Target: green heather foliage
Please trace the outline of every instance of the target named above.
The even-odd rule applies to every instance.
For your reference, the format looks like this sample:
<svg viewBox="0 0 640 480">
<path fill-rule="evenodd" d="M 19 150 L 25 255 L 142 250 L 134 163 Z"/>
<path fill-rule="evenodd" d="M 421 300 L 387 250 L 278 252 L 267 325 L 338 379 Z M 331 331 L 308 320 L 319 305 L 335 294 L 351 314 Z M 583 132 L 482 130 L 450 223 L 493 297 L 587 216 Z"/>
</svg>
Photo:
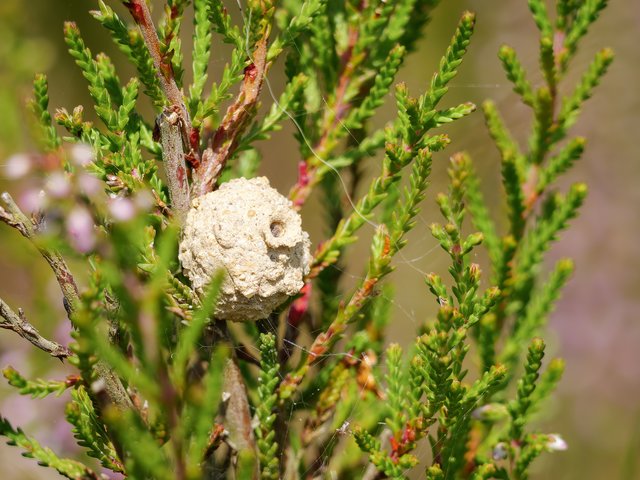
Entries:
<svg viewBox="0 0 640 480">
<path fill-rule="evenodd" d="M 557 386 L 565 365 L 560 359 L 543 362 L 545 323 L 574 267 L 570 260 L 560 260 L 548 274 L 543 256 L 580 209 L 588 190 L 576 183 L 564 194 L 555 191 L 556 180 L 580 160 L 586 141 L 568 132 L 613 59 L 611 50 L 601 49 L 572 90 L 562 83 L 580 42 L 606 4 L 606 0 L 555 0 L 555 11 L 543 0 L 528 0 L 539 33 L 539 76 L 527 72 L 514 49 L 504 45 L 497 54 L 515 93 L 531 111 L 532 125 L 528 143 L 520 146 L 490 99 L 481 106 L 499 154 L 507 210 L 499 220 L 483 200 L 481 181 L 469 155 L 457 152 L 450 159 L 448 192 L 436 196 L 441 218 L 430 231 L 450 260 L 449 276 L 426 275 L 425 300 L 437 304 L 437 316 L 421 321 L 412 346 L 385 343 L 394 289 L 385 281 L 416 222 L 428 186 L 432 162 L 452 140 L 438 128 L 473 113 L 473 103 L 448 104 L 447 91 L 468 52 L 476 20 L 473 13 L 464 12 L 425 92 L 413 94 L 395 77 L 423 34 L 438 0 L 357 1 L 319 0 L 252 0 L 224 5 L 221 0 L 99 1 L 93 14 L 135 68 L 138 76 L 123 83 L 107 55 L 94 56 L 75 23 L 65 23 L 63 39 L 86 81 L 99 124 L 86 121 L 83 106 L 50 114 L 46 76 L 36 76 L 31 107 L 39 127 L 41 147 L 50 160 L 47 175 L 61 175 L 73 188 L 60 200 L 45 232 L 41 226 L 47 211 L 25 215 L 6 193 L 0 218 L 37 246 L 59 283 L 75 341 L 67 347 L 42 337 L 23 313 L 0 301 L 1 327 L 11 329 L 42 350 L 71 364 L 77 372 L 63 380 L 28 380 L 10 366 L 3 372 L 10 385 L 41 402 L 70 390 L 65 416 L 86 457 L 64 460 L 0 416 L 0 433 L 29 457 L 71 479 L 99 478 L 100 467 L 138 479 L 265 478 L 526 479 L 532 461 L 542 453 L 567 448 L 560 436 L 537 431 L 533 419 Z M 288 196 L 299 211 L 312 193 L 322 198 L 327 237 L 315 250 L 304 290 L 264 321 L 231 326 L 213 317 L 224 274 L 216 274 L 203 294 L 196 294 L 181 270 L 176 252 L 184 213 L 179 200 L 205 194 L 230 178 L 255 176 L 261 159 L 258 143 L 288 123 L 293 123 L 300 153 L 299 162 L 279 166 L 298 170 L 300 176 Z M 349 291 L 342 286 L 340 266 L 365 225 L 376 226 L 364 274 Z M 224 41 L 232 50 L 219 79 L 209 73 L 210 55 Z M 374 129 L 370 120 L 391 96 L 398 114 L 383 129 Z M 275 94 L 268 80 L 269 70 L 282 67 L 288 80 L 282 92 Z M 87 274 L 79 288 L 64 258 L 84 263 Z M 491 269 L 486 276 L 473 260 L 486 247 Z M 365 163 L 377 154 L 382 160 L 367 167 L 375 172 L 368 185 L 362 185 Z M 97 191 L 78 186 L 88 178 L 102 182 Z M 194 19 L 191 39 L 184 34 L 187 19 Z M 156 112 L 143 115 L 142 97 Z M 80 220 L 88 218 L 92 227 L 83 233 Z"/>
</svg>

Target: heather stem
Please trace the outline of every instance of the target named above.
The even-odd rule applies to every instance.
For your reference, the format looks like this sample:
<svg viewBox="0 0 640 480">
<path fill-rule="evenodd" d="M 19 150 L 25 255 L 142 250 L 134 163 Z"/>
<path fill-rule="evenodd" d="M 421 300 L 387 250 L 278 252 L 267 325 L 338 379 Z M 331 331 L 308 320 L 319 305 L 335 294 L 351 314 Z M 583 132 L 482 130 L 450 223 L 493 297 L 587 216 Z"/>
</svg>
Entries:
<svg viewBox="0 0 640 480">
<path fill-rule="evenodd" d="M 222 121 L 212 138 L 209 146 L 203 153 L 201 163 L 194 175 L 195 196 L 200 196 L 212 191 L 227 162 L 235 152 L 239 140 L 246 127 L 255 114 L 259 96 L 266 73 L 270 65 L 267 61 L 267 42 L 269 31 L 267 30 L 258 42 L 253 53 L 252 63 L 245 68 L 243 81 L 240 91 L 233 104 L 228 108 Z"/>
<path fill-rule="evenodd" d="M 71 356 L 71 351 L 66 347 L 55 342 L 42 337 L 36 328 L 25 320 L 22 310 L 17 314 L 0 298 L 0 316 L 6 321 L 0 321 L 0 328 L 12 330 L 38 348 L 48 353 L 52 356 L 61 359 Z"/>
<path fill-rule="evenodd" d="M 140 29 L 146 45 L 153 61 L 161 87 L 169 103 L 179 108 L 186 132 L 191 132 L 191 124 L 182 93 L 176 83 L 170 59 L 163 55 L 161 49 L 160 41 L 147 4 L 145 0 L 131 0 L 123 3 L 129 10 L 134 20 Z"/>
<path fill-rule="evenodd" d="M 7 207 L 8 212 L 0 207 L 0 220 L 17 229 L 21 234 L 32 242 L 49 264 L 54 273 L 63 294 L 63 301 L 69 319 L 73 322 L 73 316 L 80 301 L 77 285 L 71 272 L 62 256 L 57 252 L 37 241 L 37 233 L 33 221 L 26 216 L 8 193 L 4 192 L 1 197 Z M 104 387 L 110 402 L 120 409 L 131 409 L 133 405 L 122 383 L 109 366 L 102 362 L 97 362 L 95 369 L 98 377 L 104 381 Z"/>
<path fill-rule="evenodd" d="M 162 155 L 166 171 L 172 210 L 181 225 L 190 207 L 190 192 L 184 155 L 183 146 L 183 141 L 181 125 L 181 119 L 177 112 L 169 108 L 165 108 L 159 119 L 159 126 L 161 135 L 162 149 Z"/>
</svg>

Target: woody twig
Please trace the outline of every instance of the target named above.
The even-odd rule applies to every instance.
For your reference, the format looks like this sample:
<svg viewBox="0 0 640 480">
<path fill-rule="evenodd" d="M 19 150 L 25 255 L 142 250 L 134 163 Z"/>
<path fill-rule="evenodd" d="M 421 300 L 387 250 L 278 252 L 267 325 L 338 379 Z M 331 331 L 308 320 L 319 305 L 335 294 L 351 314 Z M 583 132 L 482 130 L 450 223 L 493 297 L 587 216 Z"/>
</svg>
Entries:
<svg viewBox="0 0 640 480">
<path fill-rule="evenodd" d="M 195 173 L 194 192 L 197 197 L 213 190 L 216 182 L 224 167 L 235 151 L 242 133 L 256 113 L 259 96 L 269 64 L 267 60 L 267 31 L 257 43 L 253 54 L 252 63 L 245 68 L 243 82 L 239 93 L 234 102 L 228 109 L 220 125 L 212 137 L 208 146 L 203 153 L 200 166 Z"/>
</svg>

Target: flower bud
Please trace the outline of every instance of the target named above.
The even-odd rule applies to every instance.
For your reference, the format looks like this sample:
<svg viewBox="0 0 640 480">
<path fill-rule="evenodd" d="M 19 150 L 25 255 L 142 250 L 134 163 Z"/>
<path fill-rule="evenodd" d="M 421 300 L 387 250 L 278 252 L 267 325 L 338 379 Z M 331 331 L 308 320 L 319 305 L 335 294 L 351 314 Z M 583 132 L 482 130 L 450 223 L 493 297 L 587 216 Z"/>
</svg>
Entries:
<svg viewBox="0 0 640 480">
<path fill-rule="evenodd" d="M 81 253 L 86 253 L 92 250 L 95 244 L 96 239 L 94 229 L 94 222 L 92 216 L 86 208 L 81 206 L 77 206 L 72 210 L 67 218 L 66 227 L 71 243 L 76 250 Z"/>
</svg>

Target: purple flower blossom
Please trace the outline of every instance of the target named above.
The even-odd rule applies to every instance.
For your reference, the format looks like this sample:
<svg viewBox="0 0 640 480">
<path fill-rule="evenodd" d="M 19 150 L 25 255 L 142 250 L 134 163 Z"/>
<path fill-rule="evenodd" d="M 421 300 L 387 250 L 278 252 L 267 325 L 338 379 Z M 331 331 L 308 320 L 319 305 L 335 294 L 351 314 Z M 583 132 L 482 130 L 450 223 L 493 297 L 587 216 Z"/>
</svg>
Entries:
<svg viewBox="0 0 640 480">
<path fill-rule="evenodd" d="M 496 444 L 492 452 L 492 456 L 493 460 L 498 461 L 507 458 L 507 445 L 503 442 L 499 442 L 501 443 Z"/>
<path fill-rule="evenodd" d="M 67 219 L 66 225 L 68 234 L 73 247 L 81 253 L 86 253 L 93 249 L 96 239 L 94 228 L 94 222 L 92 216 L 86 208 L 77 205 L 70 213 Z"/>
<path fill-rule="evenodd" d="M 109 210 L 114 220 L 119 221 L 127 221 L 132 219 L 136 214 L 136 207 L 132 201 L 128 198 L 122 197 L 117 197 L 109 200 Z"/>
<path fill-rule="evenodd" d="M 68 176 L 64 173 L 60 171 L 57 171 L 50 174 L 46 181 L 45 186 L 47 192 L 51 197 L 60 199 L 66 197 L 70 194 L 71 190 L 71 185 Z"/>
<path fill-rule="evenodd" d="M 28 188 L 21 193 L 19 199 L 19 204 L 22 209 L 27 213 L 33 213 L 38 212 L 43 210 L 47 202 L 47 198 L 45 193 L 42 189 L 38 188 Z"/>
<path fill-rule="evenodd" d="M 32 167 L 32 160 L 30 156 L 26 154 L 15 154 L 8 158 L 4 168 L 5 174 L 8 179 L 15 180 L 23 177 L 28 174 Z"/>
<path fill-rule="evenodd" d="M 76 144 L 71 147 L 70 151 L 71 159 L 77 166 L 86 167 L 95 161 L 95 154 L 93 149 L 90 145 L 84 144 Z"/>
<path fill-rule="evenodd" d="M 568 445 L 564 439 L 558 434 L 548 434 L 548 440 L 546 446 L 549 451 L 564 451 L 568 449 Z"/>
<path fill-rule="evenodd" d="M 83 172 L 78 175 L 77 178 L 78 187 L 83 194 L 89 197 L 94 196 L 102 190 L 103 186 L 101 181 L 93 175 Z"/>
</svg>

